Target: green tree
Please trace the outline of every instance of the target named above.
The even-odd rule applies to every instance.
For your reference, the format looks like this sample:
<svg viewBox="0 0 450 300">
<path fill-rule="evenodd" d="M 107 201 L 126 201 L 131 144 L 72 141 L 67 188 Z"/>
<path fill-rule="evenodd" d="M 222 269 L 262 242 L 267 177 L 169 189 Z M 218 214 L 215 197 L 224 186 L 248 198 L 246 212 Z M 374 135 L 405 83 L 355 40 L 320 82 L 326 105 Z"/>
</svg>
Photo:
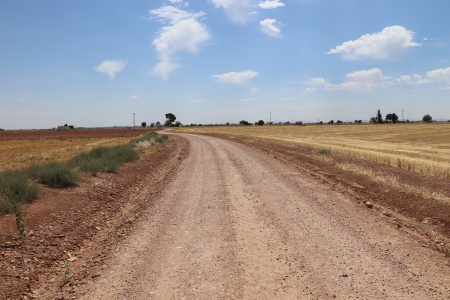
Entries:
<svg viewBox="0 0 450 300">
<path fill-rule="evenodd" d="M 142 122 L 141 125 L 144 129 L 147 125 L 146 122 Z"/>
<path fill-rule="evenodd" d="M 378 108 L 377 117 L 377 123 L 383 123 L 383 119 L 380 111 Z"/>
<path fill-rule="evenodd" d="M 167 113 L 169 114 L 165 114 L 166 119 L 165 126 L 172 126 L 173 122 L 175 122 L 176 118 L 176 116 L 172 113 Z"/>
<path fill-rule="evenodd" d="M 422 122 L 432 122 L 432 118 L 429 114 L 425 114 L 427 115 L 424 115 L 422 120 L 424 121 Z"/>
<path fill-rule="evenodd" d="M 259 120 L 257 123 L 257 125 L 263 125 L 266 123 L 262 120 Z"/>
<path fill-rule="evenodd" d="M 179 127 L 183 124 L 179 121 L 177 121 L 174 126 L 177 127 Z"/>
<path fill-rule="evenodd" d="M 392 119 L 393 123 L 397 123 L 398 121 L 398 117 L 394 112 L 392 115 Z"/>
</svg>

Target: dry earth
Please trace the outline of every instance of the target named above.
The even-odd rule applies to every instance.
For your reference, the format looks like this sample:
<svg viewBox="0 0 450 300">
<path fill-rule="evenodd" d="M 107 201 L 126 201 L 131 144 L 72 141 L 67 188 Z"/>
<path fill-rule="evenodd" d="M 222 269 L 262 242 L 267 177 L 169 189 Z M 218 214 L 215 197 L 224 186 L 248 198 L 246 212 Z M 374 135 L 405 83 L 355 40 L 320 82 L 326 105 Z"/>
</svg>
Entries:
<svg viewBox="0 0 450 300">
<path fill-rule="evenodd" d="M 21 246 L 1 249 L 0 274 L 11 276 L 0 287 L 5 298 L 76 299 L 450 299 L 450 260 L 441 253 L 429 247 L 429 240 L 404 221 L 391 216 L 396 213 L 376 204 L 370 209 L 360 200 L 361 196 L 371 197 L 370 193 L 361 193 L 359 184 L 344 179 L 338 184 L 328 179 L 329 170 L 318 170 L 290 163 L 244 145 L 215 137 L 183 135 L 183 140 L 174 135 L 156 160 L 150 158 L 128 165 L 119 176 L 101 175 L 75 189 L 63 191 L 58 197 L 77 200 L 94 197 L 82 205 L 95 205 L 79 213 L 77 204 L 63 200 L 67 206 L 45 221 L 37 221 L 30 240 Z M 72 253 L 65 258 L 78 258 L 71 264 L 72 280 L 61 287 L 64 271 L 62 248 Z M 56 252 L 52 260 L 45 260 L 46 248 Z M 23 274 L 27 269 L 30 275 L 27 280 Z M 34 208 L 33 204 L 28 212 L 30 218 Z M 187 139 L 190 151 L 185 152 Z"/>
</svg>

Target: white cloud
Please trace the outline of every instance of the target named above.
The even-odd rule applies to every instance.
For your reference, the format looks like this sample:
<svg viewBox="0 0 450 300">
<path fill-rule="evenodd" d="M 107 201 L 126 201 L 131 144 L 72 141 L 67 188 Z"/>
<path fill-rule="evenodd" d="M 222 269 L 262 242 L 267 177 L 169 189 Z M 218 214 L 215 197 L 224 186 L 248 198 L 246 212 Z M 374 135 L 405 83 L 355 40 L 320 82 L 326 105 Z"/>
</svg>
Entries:
<svg viewBox="0 0 450 300">
<path fill-rule="evenodd" d="M 331 83 L 324 78 L 314 78 L 310 79 L 307 83 L 313 87 L 306 89 L 308 91 L 314 91 L 315 88 L 322 88 L 326 90 L 343 90 L 355 92 L 370 92 L 379 89 L 384 88 L 386 85 L 388 77 L 383 76 L 382 71 L 377 68 L 373 68 L 373 69 L 357 71 L 350 73 L 346 75 L 347 81 L 342 83 L 336 84 Z"/>
<path fill-rule="evenodd" d="M 158 9 L 152 10 L 149 12 L 163 24 L 170 24 L 167 26 L 162 27 L 158 37 L 153 40 L 153 45 L 155 45 L 160 61 L 153 69 L 154 74 L 168 80 L 169 75 L 179 66 L 172 62 L 173 56 L 176 52 L 185 52 L 193 54 L 198 53 L 200 44 L 209 39 L 209 33 L 205 25 L 196 20 L 205 15 L 203 12 L 195 13 L 191 13 L 172 6 L 165 6 Z"/>
<path fill-rule="evenodd" d="M 255 1 L 253 0 L 210 0 L 217 8 L 223 8 L 230 19 L 234 22 L 242 24 L 245 24 L 247 20 L 250 15 L 255 14 L 255 12 L 251 10 L 256 6 L 254 5 Z"/>
<path fill-rule="evenodd" d="M 109 78 L 110 79 L 114 79 L 116 75 L 120 72 L 126 67 L 127 63 L 127 62 L 119 60 L 106 60 L 96 67 L 95 70 L 96 71 L 100 73 L 106 74 Z"/>
<path fill-rule="evenodd" d="M 206 15 L 204 12 L 192 13 L 178 8 L 174 6 L 163 6 L 157 9 L 151 10 L 148 12 L 155 17 L 152 17 L 156 19 L 163 23 L 168 23 L 173 25 L 177 23 L 182 20 L 193 19 L 197 19 Z"/>
<path fill-rule="evenodd" d="M 446 68 L 442 68 L 434 70 L 427 72 L 427 77 L 431 80 L 437 82 L 444 82 L 448 84 L 450 84 L 450 67 Z"/>
<path fill-rule="evenodd" d="M 425 76 L 419 75 L 420 74 L 407 75 L 403 75 L 396 79 L 396 82 L 410 84 L 425 84 L 443 82 L 450 85 L 450 67 L 446 68 L 442 68 L 434 70 L 428 71 Z"/>
<path fill-rule="evenodd" d="M 277 27 L 273 25 L 275 23 L 276 25 L 276 20 L 274 19 L 266 19 L 262 21 L 260 21 L 261 29 L 261 31 L 266 34 L 273 37 L 278 37 L 280 34 L 281 30 Z"/>
<path fill-rule="evenodd" d="M 212 77 L 221 83 L 226 83 L 244 86 L 248 85 L 251 79 L 252 79 L 259 75 L 257 72 L 249 70 L 245 71 L 239 72 L 231 72 L 222 74 L 214 75 Z"/>
<path fill-rule="evenodd" d="M 395 81 L 410 84 L 421 84 L 430 83 L 430 80 L 426 78 L 425 79 L 422 75 L 414 74 L 412 75 L 403 75 L 399 77 L 400 78 Z"/>
<path fill-rule="evenodd" d="M 131 99 L 138 99 L 141 97 L 138 95 L 132 95 L 128 97 Z"/>
<path fill-rule="evenodd" d="M 421 45 L 413 41 L 414 36 L 414 32 L 408 30 L 401 26 L 392 26 L 384 28 L 381 32 L 370 34 L 366 34 L 355 40 L 348 41 L 326 53 L 331 54 L 336 54 L 341 53 L 345 59 L 356 60 L 366 58 L 371 58 L 379 60 L 394 59 L 403 54 L 406 48 L 420 46 Z"/>
<path fill-rule="evenodd" d="M 258 6 L 263 9 L 272 9 L 280 7 L 284 7 L 286 5 L 283 3 L 279 1 L 281 0 L 267 0 L 263 2 L 259 2 Z"/>
</svg>

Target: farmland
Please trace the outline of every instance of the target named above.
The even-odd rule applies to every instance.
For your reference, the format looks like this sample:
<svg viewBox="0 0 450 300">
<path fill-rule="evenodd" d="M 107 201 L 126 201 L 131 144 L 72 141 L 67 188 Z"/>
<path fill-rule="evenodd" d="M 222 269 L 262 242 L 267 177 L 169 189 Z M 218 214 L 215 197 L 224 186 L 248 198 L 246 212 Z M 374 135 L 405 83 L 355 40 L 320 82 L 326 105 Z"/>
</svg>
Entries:
<svg viewBox="0 0 450 300">
<path fill-rule="evenodd" d="M 430 175 L 450 180 L 450 123 L 426 123 L 424 124 L 398 124 L 368 125 L 333 125 L 311 126 L 232 126 L 210 127 L 191 127 L 180 129 L 181 132 L 190 133 L 216 134 L 280 142 L 318 149 L 323 149 L 347 154 L 356 157 L 377 162 L 409 171 Z"/>
<path fill-rule="evenodd" d="M 59 131 L 38 130 L 36 131 L 12 131 L 0 132 L 0 172 L 9 169 L 19 170 L 34 164 L 38 164 L 49 161 L 55 161 L 64 162 L 76 155 L 84 151 L 88 151 L 96 147 L 103 146 L 114 146 L 127 143 L 134 137 L 145 133 L 149 131 L 148 129 L 105 129 L 101 130 L 81 130 Z"/>
</svg>

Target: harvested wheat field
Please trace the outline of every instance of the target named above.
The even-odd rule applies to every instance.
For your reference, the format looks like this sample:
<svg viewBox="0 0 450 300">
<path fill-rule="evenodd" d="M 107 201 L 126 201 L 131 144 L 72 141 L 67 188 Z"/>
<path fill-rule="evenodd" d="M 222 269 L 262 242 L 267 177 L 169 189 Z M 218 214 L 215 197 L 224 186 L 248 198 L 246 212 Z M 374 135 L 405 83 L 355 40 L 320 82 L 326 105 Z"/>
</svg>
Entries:
<svg viewBox="0 0 450 300">
<path fill-rule="evenodd" d="M 234 136 L 284 142 L 292 144 L 344 153 L 356 157 L 371 160 L 406 170 L 450 179 L 450 123 L 422 123 L 418 124 L 396 124 L 344 125 L 298 126 L 231 126 L 183 128 L 180 132 L 191 133 L 222 134 Z"/>
<path fill-rule="evenodd" d="M 53 130 L 17 131 L 8 131 L 0 132 L 0 172 L 9 169 L 22 169 L 34 164 L 38 164 L 50 161 L 58 161 L 63 162 L 84 151 L 88 151 L 96 147 L 103 146 L 109 147 L 127 143 L 134 137 L 141 135 L 149 131 L 148 129 L 99 129 L 59 131 Z"/>
</svg>

